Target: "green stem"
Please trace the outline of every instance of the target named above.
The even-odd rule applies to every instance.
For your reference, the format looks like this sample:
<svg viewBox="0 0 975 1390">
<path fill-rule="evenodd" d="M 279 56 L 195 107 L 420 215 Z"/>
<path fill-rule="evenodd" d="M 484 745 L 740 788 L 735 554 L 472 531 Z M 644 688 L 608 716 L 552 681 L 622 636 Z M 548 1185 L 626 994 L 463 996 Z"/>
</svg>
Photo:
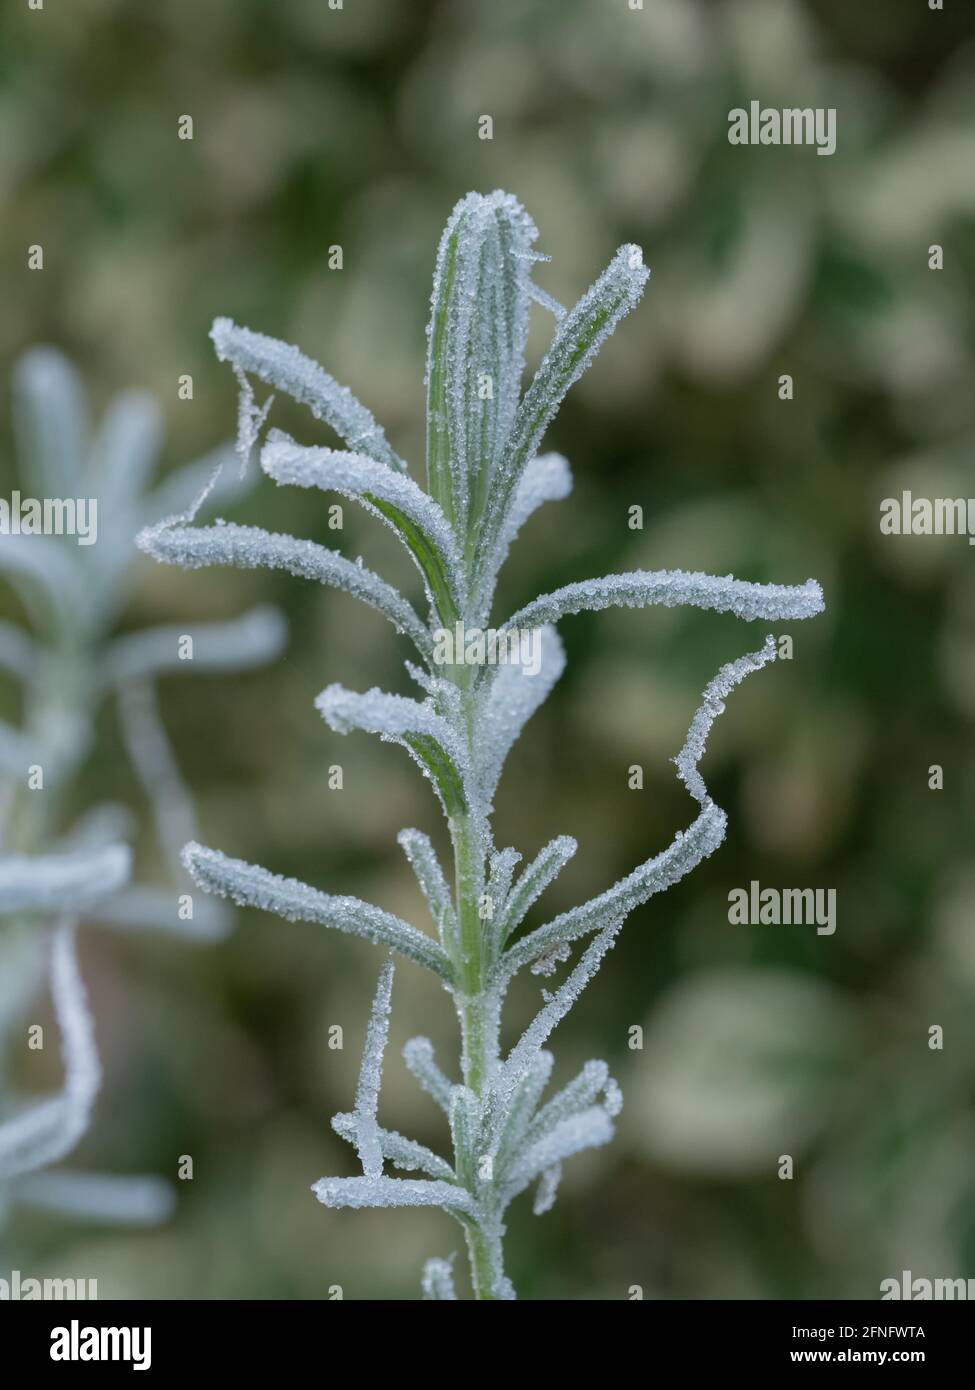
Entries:
<svg viewBox="0 0 975 1390">
<path fill-rule="evenodd" d="M 458 931 L 456 968 L 462 1041 L 462 1064 L 464 1084 L 480 1097 L 487 1081 L 493 1044 L 484 994 L 485 958 L 480 903 L 484 877 L 484 824 L 471 807 L 451 818 L 450 825 L 454 851 L 456 908 Z M 466 1233 L 474 1297 L 478 1300 L 494 1300 L 496 1282 L 503 1266 L 499 1224 L 492 1218 L 492 1179 L 479 1176 L 477 1155 L 473 1155 L 474 1189 L 472 1193 L 483 1217 L 467 1226 Z M 465 736 L 471 752 L 475 743 L 473 683 L 470 671 L 461 669 L 461 678 Z"/>
<path fill-rule="evenodd" d="M 480 1096 L 486 1076 L 487 1062 L 482 993 L 483 988 L 482 927 L 478 909 L 478 902 L 482 867 L 478 861 L 477 838 L 469 814 L 457 818 L 452 824 L 455 857 L 456 895 L 460 959 L 457 963 L 461 997 L 460 1011 L 463 1039 L 463 1067 L 465 1084 Z"/>
<path fill-rule="evenodd" d="M 492 1242 L 480 1226 L 471 1225 L 466 1228 L 467 1242 L 473 1288 L 476 1300 L 487 1301 L 494 1301 Z M 500 1248 L 495 1253 L 500 1257 Z"/>
</svg>

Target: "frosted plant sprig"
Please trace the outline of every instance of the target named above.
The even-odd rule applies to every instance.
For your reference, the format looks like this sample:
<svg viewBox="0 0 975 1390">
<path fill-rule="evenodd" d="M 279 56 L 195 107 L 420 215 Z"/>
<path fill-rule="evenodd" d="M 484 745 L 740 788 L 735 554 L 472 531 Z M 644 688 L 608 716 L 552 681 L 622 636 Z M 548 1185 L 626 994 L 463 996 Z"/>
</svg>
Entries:
<svg viewBox="0 0 975 1390">
<path fill-rule="evenodd" d="M 222 464 L 233 455 L 229 447 L 172 474 L 154 491 L 151 480 L 161 443 L 161 416 L 154 399 L 143 391 L 127 391 L 112 400 L 98 428 L 91 426 L 85 389 L 71 363 L 54 348 L 37 347 L 23 355 L 13 372 L 13 408 L 21 487 L 25 496 L 85 505 L 95 525 L 86 545 L 73 534 L 16 534 L 0 536 L 0 571 L 21 598 L 31 631 L 10 623 L 0 629 L 0 663 L 21 687 L 25 715 L 22 729 L 0 728 L 0 775 L 12 793 L 1 830 L 7 852 L 31 855 L 38 875 L 44 872 L 40 856 L 56 852 L 74 829 L 59 822 L 59 808 L 91 747 L 97 715 L 107 699 L 116 702 L 123 739 L 150 806 L 170 867 L 178 873 L 178 847 L 195 833 L 193 809 L 155 703 L 155 681 L 163 675 L 237 671 L 265 662 L 282 650 L 284 626 L 278 611 L 263 604 L 232 621 L 151 627 L 119 634 L 116 629 L 128 595 L 135 534 L 167 513 L 190 508 L 206 480 L 218 474 L 214 496 L 229 501 L 249 484 Z M 212 937 L 228 929 L 228 915 L 203 899 L 191 920 L 179 917 L 177 888 L 127 884 L 116 898 L 97 894 L 108 924 L 165 929 L 183 936 Z M 28 787 L 30 768 L 40 768 L 44 787 Z M 193 639 L 192 660 L 186 660 L 181 640 L 188 633 Z M 88 834 L 83 853 L 104 848 Z"/>
<path fill-rule="evenodd" d="M 562 673 L 566 659 L 555 625 L 568 614 L 614 607 L 688 606 L 770 621 L 810 618 L 824 607 L 819 584 L 765 585 L 698 573 L 633 571 L 573 584 L 533 600 L 506 622 L 501 634 L 531 630 L 535 657 L 517 641 L 501 662 L 438 657 L 438 639 L 458 621 L 475 630 L 488 624 L 499 570 L 517 533 L 538 506 L 570 495 L 572 474 L 562 455 L 537 452 L 562 399 L 642 294 L 649 275 L 638 246 L 625 245 L 573 308 L 564 310 L 534 284 L 536 228 L 514 197 L 497 192 L 465 196 L 450 215 L 436 258 L 427 351 L 427 488 L 412 480 L 368 410 L 298 349 L 218 319 L 211 333 L 219 356 L 244 377 L 243 443 L 249 451 L 258 419 L 248 379 L 254 377 L 306 406 L 340 436 L 348 450 L 302 443 L 271 429 L 260 451 L 261 468 L 279 485 L 335 491 L 360 502 L 392 526 L 420 569 L 426 616 L 378 576 L 361 571 L 354 582 L 342 557 L 298 538 L 271 536 L 255 528 L 193 527 L 180 520 L 146 529 L 138 543 L 158 559 L 196 569 L 206 564 L 279 567 L 343 590 L 381 610 L 412 640 L 423 664 L 406 666 L 423 698 L 372 690 L 359 695 L 333 682 L 315 700 L 328 726 L 339 735 L 363 730 L 404 746 L 433 786 L 445 813 L 454 861 L 449 880 L 427 835 L 404 829 L 399 838 L 431 914 L 433 935 L 356 899 L 336 897 L 192 842 L 184 850 L 184 864 L 199 886 L 245 904 L 365 937 L 431 970 L 453 997 L 461 1028 L 460 1064 L 454 1077 L 438 1065 L 428 1038 L 412 1038 L 402 1049 L 407 1068 L 449 1120 L 452 1151 L 448 1159 L 381 1125 L 377 1107 L 393 980 L 392 965 L 384 966 L 371 1015 L 354 1111 L 335 1115 L 332 1127 L 357 1151 L 362 1175 L 320 1179 L 313 1189 L 325 1207 L 439 1206 L 459 1222 L 465 1234 L 476 1298 L 514 1298 L 502 1259 L 507 1207 L 531 1185 L 536 1215 L 551 1209 L 566 1159 L 611 1140 L 623 1099 L 604 1062 L 593 1061 L 546 1101 L 554 1058 L 545 1045 L 599 968 L 629 913 L 685 876 L 722 843 L 727 816 L 711 799 L 698 768 L 709 731 L 734 685 L 775 657 L 774 642 L 723 667 L 707 688 L 676 762 L 679 777 L 700 808 L 696 819 L 674 841 L 597 897 L 524 933 L 524 920 L 577 848 L 574 839 L 558 835 L 519 871 L 521 855 L 495 845 L 491 825 L 494 796 L 507 754 Z M 580 954 L 509 1051 L 502 1044 L 502 1008 L 511 979 L 523 967 L 552 976 L 587 936 Z M 522 390 L 529 307 L 536 301 L 556 317 L 553 341 L 526 390 Z M 423 1298 L 456 1300 L 452 1262 L 434 1257 L 422 1271 Z M 422 1177 L 393 1177 L 386 1164 Z"/>
<path fill-rule="evenodd" d="M 228 449 L 174 473 L 153 491 L 152 475 L 160 445 L 160 411 L 150 396 L 133 390 L 116 397 L 93 429 L 81 378 L 65 357 L 50 347 L 28 351 L 13 369 L 13 405 L 20 497 L 27 499 L 27 524 L 0 535 L 0 574 L 20 598 L 27 624 L 0 622 L 0 668 L 20 687 L 23 727 L 0 726 L 0 949 L 10 1007 L 0 1007 L 0 1044 L 18 1034 L 22 1012 L 42 983 L 41 965 L 49 921 L 64 914 L 127 930 L 157 929 L 198 942 L 224 934 L 231 920 L 224 905 L 203 897 L 186 912 L 185 884 L 132 884 L 129 848 L 119 840 L 132 834 L 132 818 L 115 806 L 92 806 L 75 823 L 64 822 L 64 807 L 93 743 L 95 723 L 105 701 L 115 699 L 124 746 L 148 799 L 162 849 L 174 876 L 180 874 L 179 849 L 195 829 L 193 806 L 157 709 L 155 682 L 164 673 L 240 670 L 278 654 L 284 627 L 278 612 L 263 604 L 238 620 L 192 626 L 193 661 L 179 660 L 186 626 L 151 627 L 119 635 L 117 626 L 130 591 L 129 574 L 138 558 L 131 542 L 137 530 L 193 503 L 208 478 L 221 471 L 217 494 L 230 500 L 246 483 L 220 470 Z M 51 988 L 65 1046 L 66 1084 L 63 1096 L 19 1113 L 4 1075 L 0 1094 L 0 1209 L 14 1200 L 99 1220 L 158 1220 L 171 1209 L 171 1190 L 159 1179 L 52 1170 L 50 1166 L 68 1153 L 86 1127 L 98 1079 L 97 1057 L 74 955 L 72 933 L 60 928 L 54 935 Z M 45 535 L 37 530 L 49 513 L 56 520 Z"/>
</svg>

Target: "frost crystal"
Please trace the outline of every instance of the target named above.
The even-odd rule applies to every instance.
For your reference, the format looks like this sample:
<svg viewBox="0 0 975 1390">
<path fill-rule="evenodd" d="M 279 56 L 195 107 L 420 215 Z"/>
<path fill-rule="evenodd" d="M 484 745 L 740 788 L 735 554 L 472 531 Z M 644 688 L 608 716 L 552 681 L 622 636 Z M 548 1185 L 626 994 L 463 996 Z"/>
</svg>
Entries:
<svg viewBox="0 0 975 1390">
<path fill-rule="evenodd" d="M 367 410 L 299 350 L 219 318 L 212 331 L 218 355 L 236 369 L 307 405 L 343 439 L 348 451 L 302 444 L 272 429 L 261 451 L 261 468 L 279 484 L 334 491 L 361 503 L 394 529 L 419 569 L 429 611 L 421 618 L 412 602 L 357 562 L 306 541 L 243 527 L 192 527 L 192 516 L 169 518 L 144 531 L 139 542 L 159 559 L 191 568 L 225 564 L 282 569 L 349 592 L 382 612 L 412 641 L 423 663 L 406 668 L 424 698 L 330 684 L 315 704 L 334 733 L 362 731 L 405 746 L 436 790 L 446 815 L 455 865 L 450 884 L 429 838 L 416 829 L 399 837 L 429 910 L 438 940 L 355 898 L 335 897 L 192 843 L 184 851 L 185 864 L 199 886 L 288 919 L 321 922 L 392 949 L 433 971 L 453 996 L 461 1027 L 461 1076 L 456 1082 L 437 1065 L 428 1038 L 411 1038 L 402 1051 L 409 1071 L 449 1119 L 450 1159 L 378 1124 L 377 1103 L 393 967 L 384 967 L 369 1025 L 354 1110 L 334 1116 L 333 1128 L 359 1151 L 363 1176 L 322 1178 L 313 1189 L 326 1207 L 438 1206 L 458 1218 L 465 1231 L 476 1298 L 514 1298 L 502 1263 L 507 1205 L 534 1183 L 536 1214 L 551 1209 L 565 1159 L 610 1140 L 623 1099 L 604 1062 L 592 1061 L 545 1102 L 554 1060 L 545 1045 L 594 975 L 628 915 L 712 854 L 725 836 L 726 816 L 709 795 L 698 767 L 714 720 L 737 682 L 775 657 L 774 643 L 726 665 L 708 686 L 676 762 L 679 777 L 699 806 L 697 818 L 668 845 L 593 899 L 524 931 L 536 903 L 577 849 L 574 839 L 557 835 L 518 874 L 519 853 L 495 846 L 491 828 L 492 805 L 507 755 L 564 670 L 565 654 L 555 625 L 566 615 L 611 607 L 688 606 L 768 621 L 808 619 L 823 610 L 819 584 L 768 585 L 678 570 L 624 572 L 565 586 L 524 605 L 499 631 L 517 635 L 509 660 L 440 662 L 442 633 L 489 628 L 498 573 L 519 530 L 542 503 L 569 497 L 573 480 L 565 458 L 538 450 L 563 398 L 644 291 L 649 274 L 638 246 L 624 245 L 574 307 L 565 310 L 534 284 L 536 227 L 515 199 L 500 191 L 463 197 L 451 213 L 436 255 L 427 346 L 427 491 L 414 482 Z M 507 1055 L 501 1041 L 502 1009 L 510 981 L 522 967 L 553 975 L 587 935 L 592 937 Z M 552 343 L 525 390 L 522 381 L 530 304 L 545 306 L 555 318 Z M 456 1300 L 451 1262 L 433 1258 L 422 1270 L 424 1299 Z M 248 448 L 258 425 L 246 382 L 241 413 Z M 0 631 L 0 662 L 29 663 L 31 654 L 4 642 Z M 384 1175 L 383 1161 L 422 1178 Z"/>
</svg>

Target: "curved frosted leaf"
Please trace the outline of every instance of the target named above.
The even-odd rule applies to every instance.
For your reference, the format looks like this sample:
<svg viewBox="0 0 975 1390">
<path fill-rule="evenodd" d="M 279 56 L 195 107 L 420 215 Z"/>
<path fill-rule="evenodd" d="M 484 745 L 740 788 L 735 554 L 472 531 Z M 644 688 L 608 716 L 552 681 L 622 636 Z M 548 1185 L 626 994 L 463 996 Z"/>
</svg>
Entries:
<svg viewBox="0 0 975 1390">
<path fill-rule="evenodd" d="M 603 1106 L 593 1106 L 562 1121 L 526 1152 L 512 1170 L 505 1196 L 512 1197 L 529 1185 L 535 1178 L 579 1152 L 607 1144 L 614 1136 L 614 1126 Z"/>
<path fill-rule="evenodd" d="M 343 735 L 355 730 L 379 734 L 386 741 L 397 742 L 407 748 L 436 788 L 448 817 L 464 814 L 467 808 L 466 779 L 466 756 L 449 723 L 432 709 L 429 703 L 387 693 L 375 688 L 362 694 L 349 691 L 339 684 L 332 684 L 317 697 L 314 704 L 332 730 Z"/>
<path fill-rule="evenodd" d="M 225 856 L 219 852 L 192 842 L 183 849 L 182 862 L 195 883 L 205 890 L 229 898 L 239 906 L 253 907 L 272 912 L 287 920 L 319 923 L 394 949 L 450 981 L 451 969 L 446 955 L 437 943 L 394 915 L 353 897 L 327 895 L 297 880 L 276 875 L 261 867 Z"/>
<path fill-rule="evenodd" d="M 522 872 L 504 906 L 498 934 L 500 945 L 504 945 L 509 935 L 518 927 L 533 905 L 577 851 L 577 842 L 570 836 L 558 836 L 547 844 Z"/>
<path fill-rule="evenodd" d="M 415 1207 L 428 1206 L 441 1208 L 462 1219 L 473 1219 L 476 1215 L 473 1199 L 463 1188 L 437 1180 L 415 1179 L 354 1177 L 350 1178 L 322 1178 L 312 1185 L 312 1190 L 323 1205 L 336 1209 L 344 1208 Z"/>
<path fill-rule="evenodd" d="M 89 1113 L 100 1084 L 100 1070 L 92 1023 L 75 955 L 73 925 L 66 921 L 53 934 L 51 962 L 51 991 L 57 1021 L 61 1032 L 65 1079 L 61 1093 L 51 1099 L 34 1104 L 0 1124 L 0 1178 L 8 1178 L 32 1171 L 58 1161 L 74 1147 L 87 1127 Z"/>
<path fill-rule="evenodd" d="M 522 1148 L 525 1134 L 534 1115 L 540 1098 L 549 1082 L 554 1064 L 554 1058 L 551 1052 L 543 1048 L 537 1052 L 521 1078 L 510 1092 L 500 1127 L 500 1132 L 496 1146 L 496 1174 L 504 1175 L 511 1161 Z"/>
<path fill-rule="evenodd" d="M 409 602 L 395 588 L 368 569 L 349 560 L 336 551 L 306 540 L 253 527 L 223 523 L 212 527 L 187 526 L 169 521 L 142 531 L 136 539 L 139 547 L 159 561 L 193 570 L 217 565 L 246 569 L 264 568 L 280 570 L 347 592 L 385 615 L 398 630 L 408 634 L 425 657 L 433 651 L 429 632 Z"/>
<path fill-rule="evenodd" d="M 453 941 L 456 935 L 456 916 L 451 894 L 432 843 L 424 833 L 415 829 L 403 829 L 397 838 L 413 871 L 437 928 L 442 944 Z"/>
<path fill-rule="evenodd" d="M 684 746 L 674 760 L 680 777 L 690 794 L 704 806 L 708 796 L 707 789 L 698 768 L 699 761 L 705 752 L 707 737 L 715 720 L 725 709 L 724 700 L 734 687 L 748 675 L 777 659 L 774 639 L 769 635 L 762 649 L 745 655 L 723 666 L 704 690 L 702 702 L 692 720 Z"/>
<path fill-rule="evenodd" d="M 444 625 L 450 626 L 463 606 L 463 581 L 454 533 L 439 505 L 410 478 L 362 454 L 301 446 L 273 430 L 261 453 L 261 468 L 278 483 L 332 490 L 362 504 L 386 521 L 404 542 L 421 573 L 430 599 Z"/>
<path fill-rule="evenodd" d="M 626 244 L 619 249 L 607 268 L 575 306 L 558 320 L 553 341 L 519 405 L 493 479 L 477 553 L 478 581 L 484 581 L 486 562 L 493 562 L 497 540 L 504 528 L 514 494 L 527 463 L 538 452 L 538 446 L 569 388 L 578 380 L 622 318 L 638 303 L 649 275 L 639 247 Z"/>
<path fill-rule="evenodd" d="M 537 1143 L 563 1121 L 595 1104 L 601 1094 L 608 1088 L 610 1081 L 607 1064 L 599 1060 L 590 1060 L 575 1077 L 541 1108 L 528 1127 L 525 1135 L 524 1146 L 528 1148 Z"/>
<path fill-rule="evenodd" d="M 387 442 L 384 432 L 372 415 L 346 387 L 340 385 L 317 363 L 306 356 L 296 347 L 237 325 L 230 318 L 220 317 L 214 321 L 210 334 L 218 358 L 286 393 L 309 408 L 314 416 L 329 425 L 351 448 L 403 472 L 407 467 Z"/>
<path fill-rule="evenodd" d="M 492 474 L 513 419 L 519 398 L 527 332 L 532 245 L 539 234 L 530 218 L 515 198 L 498 190 L 488 195 L 470 193 L 454 207 L 439 245 L 433 283 L 427 357 L 427 465 L 429 490 L 460 533 L 475 523 L 486 498 Z"/>
<path fill-rule="evenodd" d="M 543 623 L 554 623 L 566 615 L 612 607 L 679 606 L 685 605 L 722 612 L 729 611 L 746 620 L 806 619 L 824 611 L 821 586 L 811 578 L 800 586 L 752 583 L 725 577 L 676 570 L 655 572 L 636 571 L 570 584 L 550 594 L 539 597 L 511 617 L 505 627 L 524 628 Z"/>
<path fill-rule="evenodd" d="M 646 861 L 610 889 L 580 906 L 566 912 L 517 941 L 506 951 L 501 963 L 503 974 L 509 975 L 567 943 L 596 929 L 609 918 L 618 915 L 626 916 L 653 896 L 673 886 L 718 848 L 723 841 L 727 822 L 726 814 L 712 802 L 708 803 L 686 832 L 679 832 L 667 849 Z"/>
<path fill-rule="evenodd" d="M 728 817 L 711 800 L 697 766 L 715 718 L 724 711 L 724 697 L 747 675 L 775 659 L 775 641 L 769 636 L 763 648 L 726 664 L 705 690 L 702 704 L 694 715 L 685 745 L 675 760 L 679 776 L 703 810 L 686 832 L 679 833 L 668 849 L 646 862 L 601 895 L 565 913 L 515 943 L 501 960 L 502 974 L 510 974 L 564 944 L 594 929 L 611 917 L 626 916 L 653 895 L 673 885 L 719 846 L 723 839 Z"/>
<path fill-rule="evenodd" d="M 0 858 L 0 916 L 22 911 L 49 913 L 65 910 L 78 911 L 115 891 L 125 883 L 130 872 L 131 856 L 128 846 L 117 844 L 100 849 L 60 855 L 10 856 Z"/>
</svg>

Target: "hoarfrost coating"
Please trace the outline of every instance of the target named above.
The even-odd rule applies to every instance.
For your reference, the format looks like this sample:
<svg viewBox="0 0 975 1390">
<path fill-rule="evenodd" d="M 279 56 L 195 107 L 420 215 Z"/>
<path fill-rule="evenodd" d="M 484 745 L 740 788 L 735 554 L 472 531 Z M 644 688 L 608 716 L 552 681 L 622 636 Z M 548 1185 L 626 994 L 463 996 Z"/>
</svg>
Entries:
<svg viewBox="0 0 975 1390">
<path fill-rule="evenodd" d="M 421 699 L 375 689 L 359 694 L 333 682 L 315 704 L 333 733 L 368 732 L 404 747 L 435 790 L 445 813 L 454 860 L 449 879 L 427 834 L 408 828 L 398 836 L 430 912 L 433 934 L 353 897 L 335 896 L 192 842 L 184 848 L 184 864 L 200 887 L 244 904 L 358 935 L 431 970 L 454 998 L 460 1026 L 460 1062 L 454 1077 L 440 1066 L 428 1038 L 412 1038 L 402 1050 L 409 1072 L 447 1116 L 453 1153 L 448 1159 L 380 1124 L 378 1102 L 393 983 L 393 965 L 383 965 L 371 1014 L 353 1111 L 335 1115 L 332 1128 L 356 1149 L 362 1175 L 319 1179 L 312 1190 L 326 1207 L 440 1206 L 464 1228 L 475 1298 L 507 1300 L 516 1296 L 502 1259 L 507 1206 L 532 1184 L 538 1216 L 555 1202 L 564 1160 L 610 1141 L 623 1098 L 605 1063 L 594 1060 L 546 1101 L 554 1059 L 546 1044 L 600 967 L 629 913 L 691 872 L 724 839 L 726 816 L 709 795 L 699 767 L 714 722 L 739 681 L 776 658 L 774 640 L 723 666 L 707 687 L 676 762 L 679 777 L 700 810 L 674 841 L 596 897 L 524 933 L 524 919 L 576 850 L 574 839 L 558 835 L 518 872 L 521 854 L 495 843 L 491 823 L 495 793 L 510 749 L 563 673 L 566 656 L 555 625 L 570 614 L 616 607 L 681 606 L 728 612 L 747 621 L 803 620 L 823 611 L 823 594 L 815 579 L 785 586 L 677 570 L 635 571 L 577 582 L 535 599 L 492 630 L 499 634 L 538 631 L 539 648 L 506 662 L 438 660 L 438 634 L 488 631 L 498 573 L 516 535 L 537 506 L 569 496 L 573 477 L 562 455 L 537 453 L 562 400 L 645 290 L 649 274 L 639 247 L 624 244 L 573 308 L 565 310 L 533 282 L 538 231 L 516 198 L 500 191 L 461 198 L 448 220 L 436 257 L 427 340 L 426 490 L 415 481 L 367 407 L 297 348 L 219 318 L 211 333 L 218 353 L 242 380 L 239 453 L 260 449 L 261 469 L 279 485 L 337 491 L 390 525 L 419 569 L 424 612 L 382 578 L 309 541 L 248 527 L 192 526 L 192 512 L 145 529 L 138 542 L 159 560 L 193 569 L 226 564 L 282 570 L 332 586 L 382 611 L 411 642 L 422 664 L 405 663 Z M 510 981 L 522 967 L 552 975 L 586 936 L 591 939 L 512 1048 L 502 1043 L 502 1010 Z M 258 439 L 268 409 L 253 400 L 254 378 L 304 405 L 339 436 L 347 450 L 299 442 L 275 430 Z M 539 303 L 555 317 L 552 342 L 526 390 L 522 386 L 530 304 Z M 434 1256 L 421 1273 L 424 1299 L 456 1300 L 453 1261 Z M 392 1177 L 385 1165 L 424 1176 Z"/>
</svg>

